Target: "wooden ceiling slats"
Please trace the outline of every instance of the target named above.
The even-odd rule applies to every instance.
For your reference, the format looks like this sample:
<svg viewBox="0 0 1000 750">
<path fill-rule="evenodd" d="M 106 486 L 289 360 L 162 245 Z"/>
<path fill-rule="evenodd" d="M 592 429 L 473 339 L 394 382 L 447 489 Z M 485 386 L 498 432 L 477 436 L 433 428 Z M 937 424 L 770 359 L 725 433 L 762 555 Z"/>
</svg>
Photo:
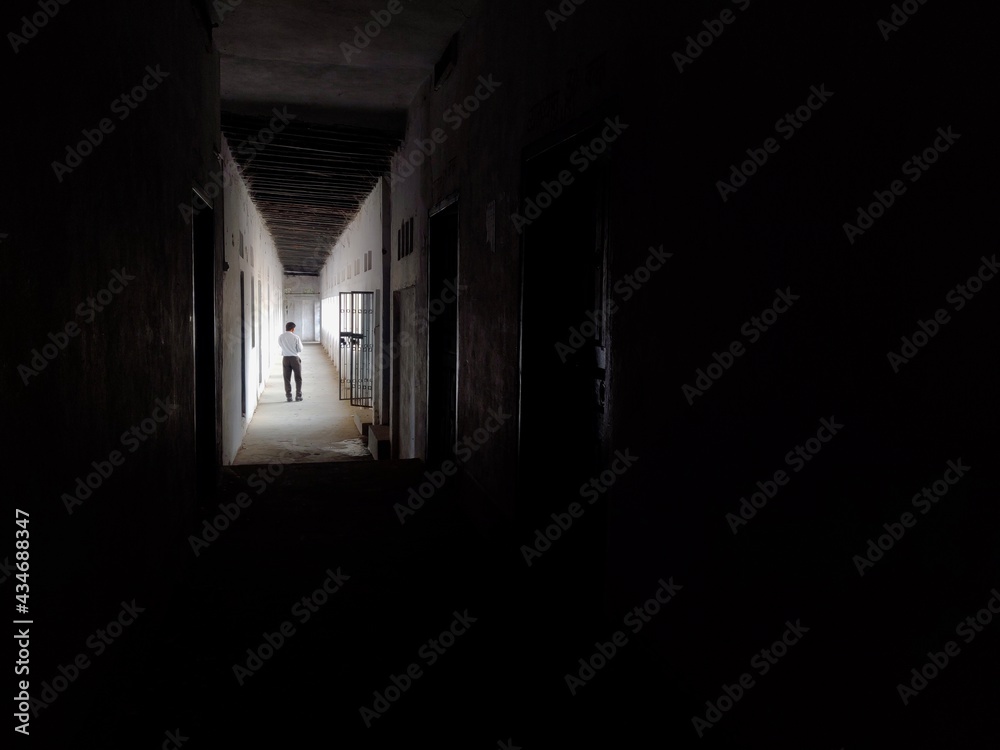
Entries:
<svg viewBox="0 0 1000 750">
<path fill-rule="evenodd" d="M 391 156 L 401 143 L 400 135 L 369 129 L 289 123 L 266 145 L 259 138 L 261 131 L 269 128 L 270 118 L 235 115 L 223 112 L 222 128 L 234 157 L 248 185 L 251 194 L 276 242 L 279 257 L 287 273 L 295 275 L 318 275 L 326 261 L 333 245 L 353 219 L 381 176 L 389 171 Z"/>
</svg>

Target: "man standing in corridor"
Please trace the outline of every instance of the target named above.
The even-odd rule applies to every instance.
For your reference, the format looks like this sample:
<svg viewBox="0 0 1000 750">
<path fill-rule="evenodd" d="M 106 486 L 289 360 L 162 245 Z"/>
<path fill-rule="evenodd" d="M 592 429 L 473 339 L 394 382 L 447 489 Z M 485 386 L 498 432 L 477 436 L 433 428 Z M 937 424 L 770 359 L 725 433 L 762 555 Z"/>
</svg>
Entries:
<svg viewBox="0 0 1000 750">
<path fill-rule="evenodd" d="M 291 387 L 291 376 L 294 371 L 296 388 L 296 401 L 302 401 L 302 390 L 301 359 L 299 355 L 303 350 L 301 339 L 295 333 L 295 322 L 287 322 L 285 332 L 279 336 L 278 340 L 283 356 L 283 374 L 286 397 L 287 402 L 292 402 Z"/>
</svg>

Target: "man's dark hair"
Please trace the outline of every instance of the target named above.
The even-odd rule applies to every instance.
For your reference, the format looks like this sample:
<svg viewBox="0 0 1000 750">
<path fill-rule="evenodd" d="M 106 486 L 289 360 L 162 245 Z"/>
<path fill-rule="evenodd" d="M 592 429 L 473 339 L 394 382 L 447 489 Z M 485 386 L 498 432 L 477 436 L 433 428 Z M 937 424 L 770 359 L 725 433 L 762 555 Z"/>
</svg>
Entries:
<svg viewBox="0 0 1000 750">
<path fill-rule="evenodd" d="M 296 327 L 295 326 L 294 322 L 287 322 L 285 328 L 286 331 L 290 331 L 294 329 Z"/>
</svg>

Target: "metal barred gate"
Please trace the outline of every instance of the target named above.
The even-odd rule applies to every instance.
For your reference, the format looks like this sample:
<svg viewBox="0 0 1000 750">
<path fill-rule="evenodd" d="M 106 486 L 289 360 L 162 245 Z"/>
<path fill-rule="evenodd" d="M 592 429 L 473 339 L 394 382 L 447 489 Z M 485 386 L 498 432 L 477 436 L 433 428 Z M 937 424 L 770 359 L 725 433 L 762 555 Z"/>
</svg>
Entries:
<svg viewBox="0 0 1000 750">
<path fill-rule="evenodd" d="M 373 402 L 373 356 L 374 292 L 341 292 L 340 296 L 340 323 L 339 356 L 340 400 L 349 400 L 352 406 L 372 408 Z"/>
</svg>

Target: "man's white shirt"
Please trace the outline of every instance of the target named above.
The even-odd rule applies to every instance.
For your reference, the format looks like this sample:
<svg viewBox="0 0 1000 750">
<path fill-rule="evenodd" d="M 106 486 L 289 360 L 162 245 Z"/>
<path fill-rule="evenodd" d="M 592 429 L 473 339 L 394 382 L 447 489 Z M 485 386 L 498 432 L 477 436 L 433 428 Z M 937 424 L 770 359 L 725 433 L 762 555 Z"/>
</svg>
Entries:
<svg viewBox="0 0 1000 750">
<path fill-rule="evenodd" d="M 297 335 L 289 331 L 280 335 L 278 340 L 283 356 L 297 357 L 303 350 L 301 340 Z"/>
</svg>

